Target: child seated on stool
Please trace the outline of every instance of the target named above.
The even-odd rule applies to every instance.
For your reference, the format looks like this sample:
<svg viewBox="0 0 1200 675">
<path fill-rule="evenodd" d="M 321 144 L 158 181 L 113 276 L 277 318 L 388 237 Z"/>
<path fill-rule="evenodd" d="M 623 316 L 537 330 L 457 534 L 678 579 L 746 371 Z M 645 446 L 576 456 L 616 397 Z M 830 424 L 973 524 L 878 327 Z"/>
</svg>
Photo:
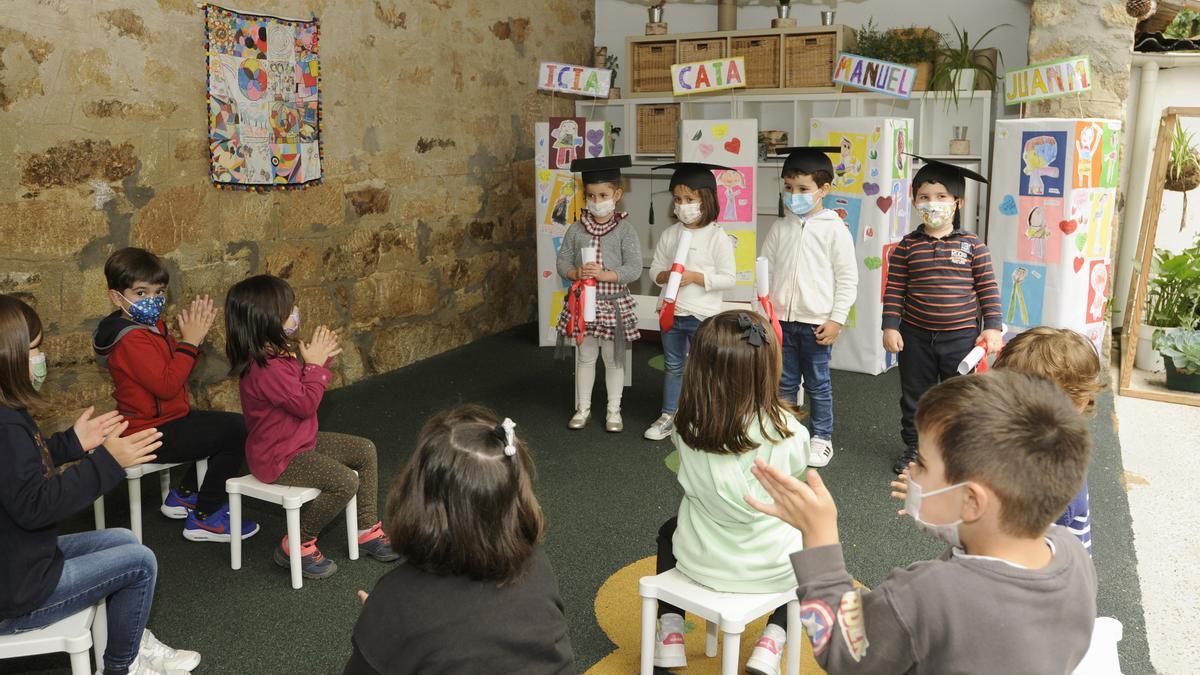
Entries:
<svg viewBox="0 0 1200 675">
<path fill-rule="evenodd" d="M 809 434 L 790 408 L 779 396 L 780 354 L 773 329 L 761 315 L 733 309 L 701 322 L 686 363 L 673 440 L 679 452 L 678 480 L 685 493 L 677 515 L 662 526 L 658 539 L 657 573 L 675 568 L 692 580 L 720 592 L 765 593 L 785 591 L 796 585 L 788 555 L 802 547 L 801 533 L 778 520 L 762 515 L 741 501 L 749 491 L 765 499 L 766 494 L 752 478 L 751 469 L 757 460 L 777 468 L 783 476 L 803 473 L 809 452 Z M 662 668 L 686 667 L 683 610 L 661 602 L 653 665 Z M 773 613 L 745 668 L 756 675 L 777 675 L 786 635 L 786 604 Z"/>
<path fill-rule="evenodd" d="M 892 495 L 905 497 L 905 510 L 919 528 L 942 539 L 950 547 L 941 557 L 897 570 L 871 591 L 856 589 L 846 569 L 838 533 L 836 504 L 816 471 L 809 471 L 806 483 L 760 461 L 753 471 L 774 503 L 747 494 L 746 501 L 760 511 L 780 518 L 803 532 L 806 549 L 792 554 L 803 621 L 819 665 L 830 673 L 1071 673 L 1089 647 L 1096 610 L 1096 575 L 1083 546 L 1064 528 L 1052 525 L 1082 483 L 1092 446 L 1086 423 L 1059 388 L 1045 379 L 1013 371 L 998 370 L 983 374 L 952 378 L 929 390 L 921 399 L 916 417 L 921 447 L 904 489 Z"/>
<path fill-rule="evenodd" d="M 479 406 L 464 405 L 431 418 L 420 433 L 416 449 L 394 484 L 388 499 L 389 533 L 404 561 L 378 581 L 369 596 L 359 591 L 365 605 L 353 631 L 353 654 L 344 671 L 347 675 L 430 673 L 514 673 L 548 675 L 575 673 L 565 614 L 553 571 L 543 549 L 544 516 L 532 489 L 533 464 L 527 448 L 515 435 L 515 423 Z"/>
</svg>

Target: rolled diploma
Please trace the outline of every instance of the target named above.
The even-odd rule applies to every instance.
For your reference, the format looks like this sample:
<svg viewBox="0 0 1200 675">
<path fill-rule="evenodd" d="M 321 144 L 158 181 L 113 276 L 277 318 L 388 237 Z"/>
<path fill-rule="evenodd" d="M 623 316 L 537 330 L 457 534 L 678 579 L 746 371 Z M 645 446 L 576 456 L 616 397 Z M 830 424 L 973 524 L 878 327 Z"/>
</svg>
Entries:
<svg viewBox="0 0 1200 675">
<path fill-rule="evenodd" d="M 692 236 L 691 230 L 683 229 L 678 243 L 671 271 L 663 296 L 666 302 L 674 302 L 677 297 L 682 277 L 682 268 L 686 263 Z"/>
<path fill-rule="evenodd" d="M 957 369 L 958 374 L 965 375 L 971 372 L 979 363 L 982 359 L 986 358 L 987 352 L 984 346 L 976 345 L 960 363 Z"/>
<path fill-rule="evenodd" d="M 758 298 L 768 297 L 770 286 L 769 282 L 768 259 L 764 257 L 757 257 L 756 262 L 755 274 L 756 282 L 756 294 Z"/>
<path fill-rule="evenodd" d="M 583 294 L 583 310 L 585 322 L 594 322 L 596 319 L 596 306 L 597 288 L 595 284 L 584 285 Z M 597 253 L 595 247 L 585 247 L 580 249 L 581 259 L 584 264 L 591 263 L 595 263 L 597 258 Z"/>
</svg>

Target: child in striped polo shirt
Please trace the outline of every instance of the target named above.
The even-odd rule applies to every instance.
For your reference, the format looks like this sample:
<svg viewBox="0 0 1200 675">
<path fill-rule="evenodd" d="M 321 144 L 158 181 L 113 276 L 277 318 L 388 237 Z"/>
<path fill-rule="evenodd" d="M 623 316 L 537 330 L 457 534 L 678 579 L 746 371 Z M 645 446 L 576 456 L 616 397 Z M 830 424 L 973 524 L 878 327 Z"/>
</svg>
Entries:
<svg viewBox="0 0 1200 675">
<path fill-rule="evenodd" d="M 912 182 L 913 203 L 923 223 L 904 237 L 890 254 L 882 317 L 883 343 L 887 351 L 899 354 L 901 385 L 901 436 L 906 448 L 893 468 L 898 475 L 917 458 L 918 435 L 914 417 L 920 397 L 934 385 L 957 374 L 957 366 L 980 337 L 979 321 L 982 313 L 984 339 L 992 354 L 1001 347 L 1001 306 L 999 291 L 988 248 L 976 234 L 961 230 L 959 216 L 967 178 L 988 183 L 980 174 L 953 165 L 917 157 L 926 162 Z"/>
</svg>

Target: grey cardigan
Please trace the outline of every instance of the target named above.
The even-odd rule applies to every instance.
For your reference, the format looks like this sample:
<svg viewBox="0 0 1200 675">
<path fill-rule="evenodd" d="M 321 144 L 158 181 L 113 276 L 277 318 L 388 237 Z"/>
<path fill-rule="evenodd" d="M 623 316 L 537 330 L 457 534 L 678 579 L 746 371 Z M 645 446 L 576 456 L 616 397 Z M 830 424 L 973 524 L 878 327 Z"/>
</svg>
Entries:
<svg viewBox="0 0 1200 675">
<path fill-rule="evenodd" d="M 643 270 L 640 246 L 637 234 L 632 225 L 625 218 L 612 231 L 600 237 L 601 257 L 604 269 L 616 272 L 619 284 L 629 284 L 640 278 Z M 569 226 L 562 240 L 556 262 L 557 273 L 566 279 L 568 271 L 582 265 L 580 249 L 592 245 L 592 235 L 588 233 L 581 223 L 577 222 Z"/>
</svg>

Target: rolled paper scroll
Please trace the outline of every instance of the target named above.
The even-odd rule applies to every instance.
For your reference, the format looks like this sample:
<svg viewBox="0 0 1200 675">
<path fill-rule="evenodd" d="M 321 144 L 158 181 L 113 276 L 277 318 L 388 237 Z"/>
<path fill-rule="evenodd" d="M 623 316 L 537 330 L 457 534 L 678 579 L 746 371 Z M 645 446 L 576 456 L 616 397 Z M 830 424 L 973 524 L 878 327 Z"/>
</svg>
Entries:
<svg viewBox="0 0 1200 675">
<path fill-rule="evenodd" d="M 596 280 L 593 278 L 584 280 L 585 285 L 583 289 L 583 301 L 582 305 L 584 321 L 590 323 L 596 321 L 596 307 L 597 289 Z M 584 264 L 595 263 L 597 259 L 597 252 L 595 247 L 584 247 L 580 249 L 581 259 Z"/>
<path fill-rule="evenodd" d="M 764 316 L 769 320 L 776 335 L 777 342 L 782 349 L 782 328 L 778 319 L 772 303 L 769 297 L 770 286 L 769 279 L 769 263 L 767 257 L 757 257 L 755 267 L 755 278 L 756 296 Z"/>
<path fill-rule="evenodd" d="M 685 228 L 681 232 L 673 263 L 670 269 L 670 274 L 663 295 L 663 302 L 659 316 L 660 329 L 662 333 L 669 331 L 673 325 L 675 305 L 690 247 L 693 232 Z"/>
<path fill-rule="evenodd" d="M 981 336 L 974 347 L 959 364 L 957 368 L 958 374 L 965 375 L 973 371 L 978 367 L 978 372 L 986 372 L 988 368 L 987 360 L 988 352 L 986 345 L 986 341 Z M 1007 325 L 1001 327 L 1002 334 L 1007 332 Z"/>
</svg>

